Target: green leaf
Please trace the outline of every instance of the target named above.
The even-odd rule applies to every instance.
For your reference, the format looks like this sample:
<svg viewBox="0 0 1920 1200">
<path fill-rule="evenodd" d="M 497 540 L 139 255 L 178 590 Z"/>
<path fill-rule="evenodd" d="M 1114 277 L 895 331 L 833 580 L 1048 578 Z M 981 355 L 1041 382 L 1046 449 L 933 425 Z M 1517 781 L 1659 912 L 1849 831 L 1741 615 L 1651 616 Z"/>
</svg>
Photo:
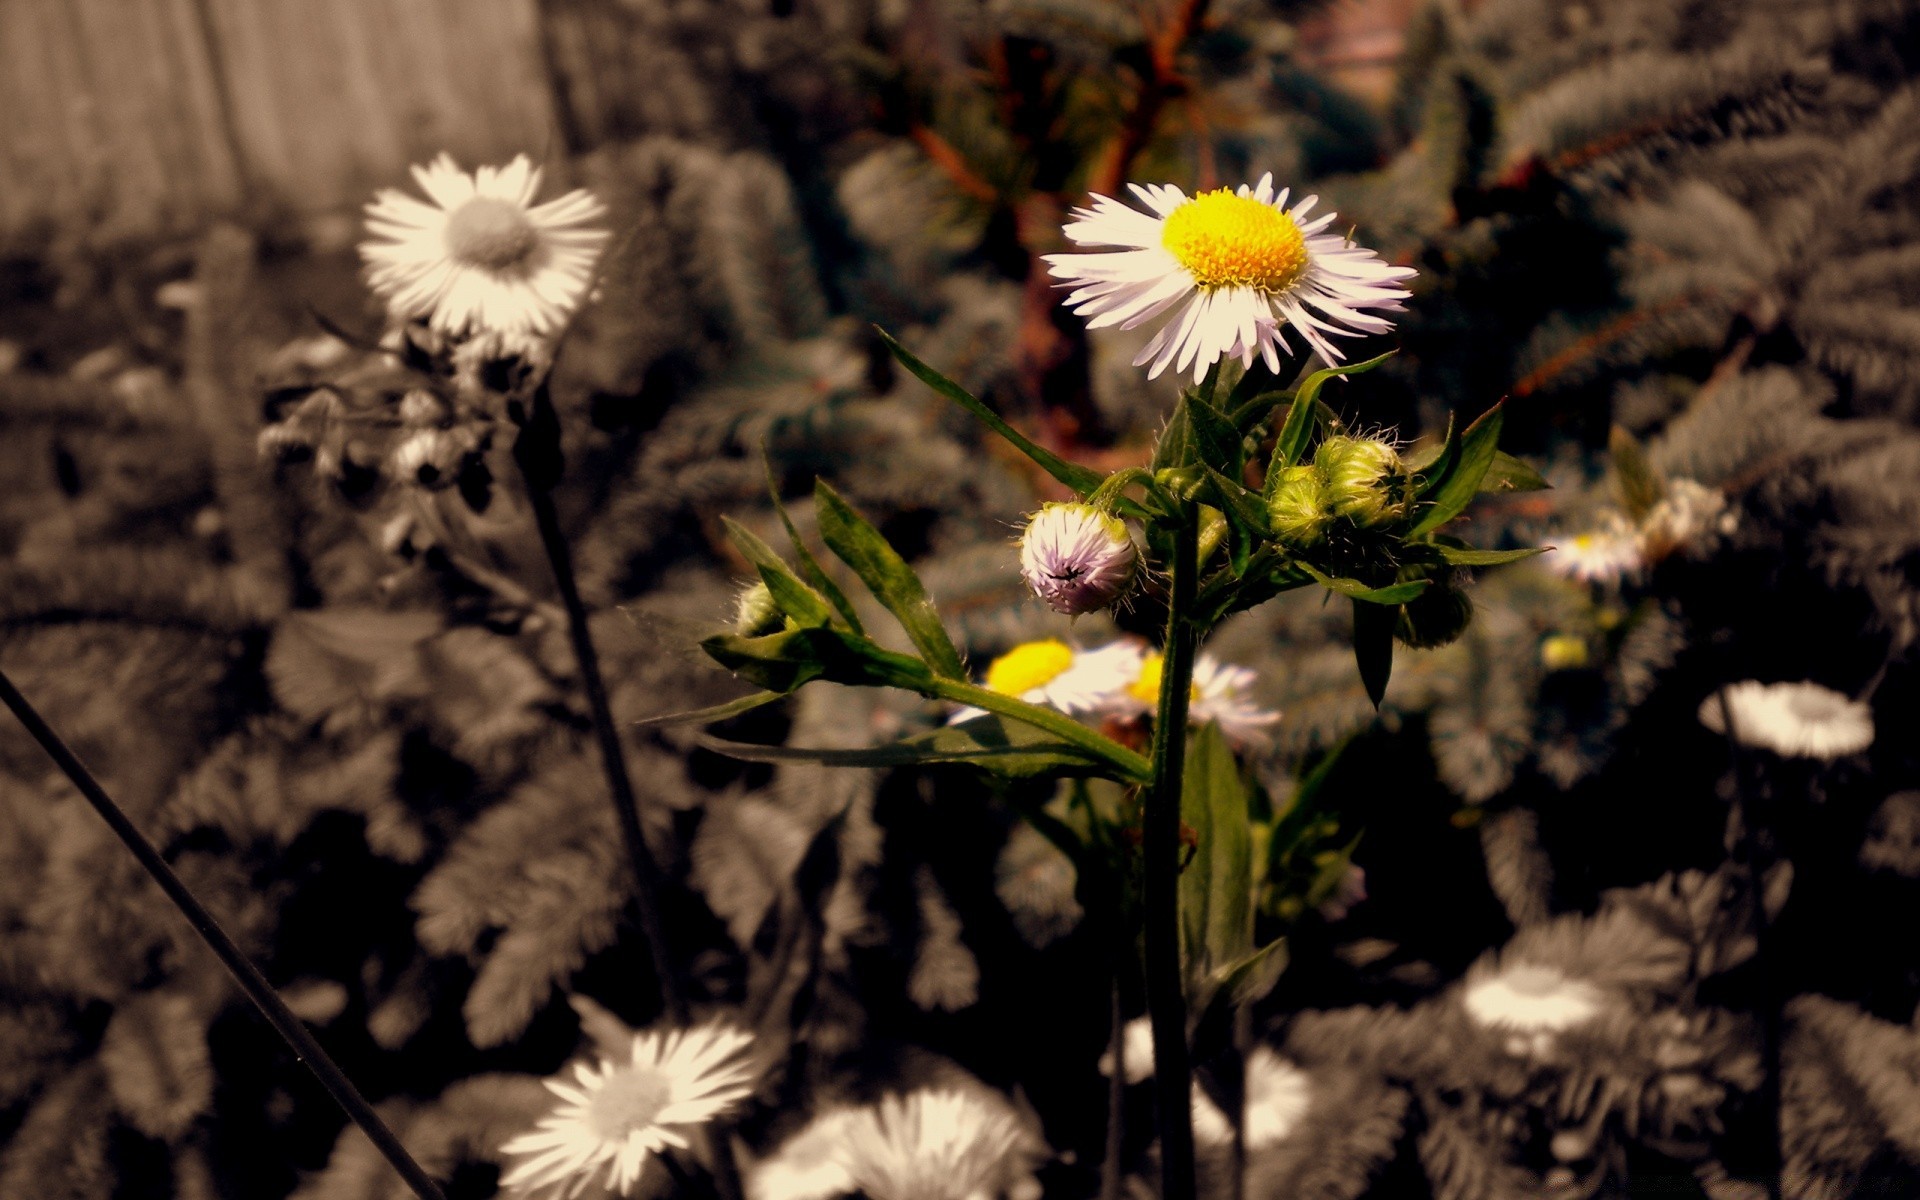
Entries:
<svg viewBox="0 0 1920 1200">
<path fill-rule="evenodd" d="M 646 728 L 688 724 L 711 724 L 734 717 L 784 698 L 787 693 L 776 691 L 761 691 L 719 704 L 700 709 L 665 714 L 636 721 L 634 725 L 640 728 Z"/>
<path fill-rule="evenodd" d="M 1216 969 L 1211 981 L 1215 1002 L 1234 1010 L 1258 1002 L 1269 994 L 1278 983 L 1289 961 L 1288 947 L 1285 938 L 1279 938 L 1235 961 L 1230 962 Z"/>
<path fill-rule="evenodd" d="M 1459 440 L 1456 453 L 1443 456 L 1439 470 L 1421 487 L 1420 496 L 1425 506 L 1408 535 L 1415 536 L 1430 531 L 1459 515 L 1480 491 L 1482 481 L 1493 463 L 1503 419 L 1503 404 L 1496 404 L 1466 429 Z"/>
<path fill-rule="evenodd" d="M 1329 379 L 1367 372 L 1387 360 L 1394 352 L 1387 353 L 1353 365 L 1329 367 L 1312 373 L 1301 384 L 1295 393 L 1285 421 L 1277 438 L 1267 477 L 1269 490 L 1275 483 L 1283 469 L 1300 461 L 1312 430 L 1314 417 L 1319 407 L 1318 395 Z"/>
<path fill-rule="evenodd" d="M 742 677 L 773 692 L 787 693 L 817 678 L 857 686 L 892 686 L 932 696 L 935 677 L 922 660 L 884 650 L 863 638 L 834 628 L 801 628 L 758 637 L 723 634 L 702 640 L 701 647 L 718 663 Z"/>
<path fill-rule="evenodd" d="M 1393 663 L 1394 631 L 1399 615 L 1398 607 L 1354 599 L 1353 604 L 1354 652 L 1361 679 L 1375 708 L 1379 707 L 1389 683 Z"/>
<path fill-rule="evenodd" d="M 1111 775 L 1111 765 L 1088 751 L 1021 723 L 988 714 L 886 745 L 857 749 L 757 745 L 710 737 L 700 739 L 705 747 L 738 759 L 763 762 L 804 761 L 834 766 L 887 768 L 927 764 L 959 764 L 973 766 L 1007 777 Z"/>
<path fill-rule="evenodd" d="M 1183 392 L 1156 443 L 1150 466 L 1154 473 L 1189 466 L 1197 459 L 1189 410 L 1190 394 Z"/>
<path fill-rule="evenodd" d="M 965 669 L 918 576 L 873 526 L 823 481 L 816 480 L 815 491 L 820 533 L 829 548 L 852 568 L 879 601 L 894 614 L 929 666 L 938 674 L 955 679 L 965 679 Z"/>
<path fill-rule="evenodd" d="M 754 533 L 730 518 L 723 517 L 722 521 L 732 542 L 758 571 L 777 607 L 799 625 L 810 627 L 831 624 L 832 611 L 826 600 L 800 579 L 772 549 Z"/>
<path fill-rule="evenodd" d="M 1189 420 L 1198 464 L 1237 477 L 1243 465 L 1241 451 L 1243 439 L 1226 415 L 1204 400 L 1194 397 L 1189 404 Z"/>
<path fill-rule="evenodd" d="M 800 575 L 829 601 L 854 633 L 861 634 L 864 630 L 853 606 L 843 591 L 824 571 L 801 537 L 781 498 L 770 460 L 763 453 L 763 460 L 770 498 L 794 549 Z"/>
<path fill-rule="evenodd" d="M 1245 572 L 1253 551 L 1266 542 L 1270 530 L 1267 507 L 1258 496 L 1209 466 L 1205 470 L 1210 492 L 1221 512 L 1226 516 L 1232 533 L 1231 550 L 1233 570 L 1236 576 Z"/>
<path fill-rule="evenodd" d="M 1248 792 L 1238 764 L 1217 724 L 1201 727 L 1189 745 L 1182 790 L 1181 819 L 1197 836 L 1197 849 L 1178 880 L 1183 954 L 1191 1000 L 1204 1000 L 1200 995 L 1217 969 L 1246 957 L 1253 949 L 1253 882 Z"/>
<path fill-rule="evenodd" d="M 1329 576 L 1307 563 L 1299 562 L 1295 565 L 1323 586 L 1342 595 L 1374 605 L 1397 606 L 1420 595 L 1433 582 L 1428 579 L 1409 580 L 1380 587 L 1371 587 L 1356 579 Z"/>
<path fill-rule="evenodd" d="M 1550 490 L 1552 485 L 1533 467 L 1523 460 L 1502 451 L 1496 451 L 1493 461 L 1479 488 L 1484 493 L 1499 493 Z"/>
<path fill-rule="evenodd" d="M 1609 445 L 1613 468 L 1623 505 L 1632 519 L 1637 522 L 1643 519 L 1664 495 L 1664 483 L 1648 461 L 1644 448 L 1625 428 L 1616 425 L 1610 430 Z"/>
<path fill-rule="evenodd" d="M 1449 564 L 1459 566 L 1491 566 L 1514 562 L 1546 552 L 1546 547 L 1533 547 L 1509 550 L 1493 550 L 1469 548 L 1458 548 L 1442 544 L 1436 547 L 1441 557 Z"/>
<path fill-rule="evenodd" d="M 912 373 L 935 391 L 965 408 L 983 423 L 1010 443 L 1054 478 L 1083 497 L 1099 486 L 1103 477 L 1097 472 L 1063 460 L 1021 434 L 984 403 L 916 357 L 884 330 L 876 326 L 877 332 L 893 355 Z"/>
</svg>

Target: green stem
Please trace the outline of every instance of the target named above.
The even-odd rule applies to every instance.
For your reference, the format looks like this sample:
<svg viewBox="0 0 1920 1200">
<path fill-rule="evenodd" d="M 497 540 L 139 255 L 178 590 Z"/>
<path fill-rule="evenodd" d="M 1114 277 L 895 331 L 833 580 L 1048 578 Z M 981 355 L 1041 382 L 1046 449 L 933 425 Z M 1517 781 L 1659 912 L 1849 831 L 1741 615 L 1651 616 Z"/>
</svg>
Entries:
<svg viewBox="0 0 1920 1200">
<path fill-rule="evenodd" d="M 1146 986 L 1155 1055 L 1155 1093 L 1160 1125 L 1163 1200 L 1193 1200 L 1196 1191 L 1194 1142 L 1191 1120 L 1191 1082 L 1179 937 L 1180 814 L 1189 703 L 1198 631 L 1192 619 L 1197 571 L 1198 513 L 1188 507 L 1175 529 L 1174 553 L 1167 567 L 1171 576 L 1168 619 L 1157 714 L 1152 745 L 1152 772 L 1143 810 L 1144 920 Z"/>
<path fill-rule="evenodd" d="M 1122 746 L 1089 727 L 1061 713 L 1024 702 L 1014 697 L 961 681 L 935 677 L 914 685 L 925 694 L 982 709 L 1029 724 L 1091 753 L 1113 767 L 1124 780 L 1143 783 L 1152 778 L 1150 762 L 1139 754 Z"/>
</svg>

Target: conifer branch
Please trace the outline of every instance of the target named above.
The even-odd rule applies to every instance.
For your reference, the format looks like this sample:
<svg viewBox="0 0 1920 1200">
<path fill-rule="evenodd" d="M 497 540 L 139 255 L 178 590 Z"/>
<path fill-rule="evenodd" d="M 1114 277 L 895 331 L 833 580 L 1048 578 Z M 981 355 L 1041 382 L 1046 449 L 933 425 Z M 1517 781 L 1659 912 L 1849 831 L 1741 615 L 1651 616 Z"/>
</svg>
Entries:
<svg viewBox="0 0 1920 1200">
<path fill-rule="evenodd" d="M 420 1200 L 446 1200 L 438 1185 L 423 1169 L 243 951 L 168 864 L 163 856 L 108 794 L 86 766 L 32 706 L 4 672 L 0 670 L 0 699 L 105 821 L 193 927 L 251 1001 L 346 1114 L 360 1128 Z"/>
</svg>

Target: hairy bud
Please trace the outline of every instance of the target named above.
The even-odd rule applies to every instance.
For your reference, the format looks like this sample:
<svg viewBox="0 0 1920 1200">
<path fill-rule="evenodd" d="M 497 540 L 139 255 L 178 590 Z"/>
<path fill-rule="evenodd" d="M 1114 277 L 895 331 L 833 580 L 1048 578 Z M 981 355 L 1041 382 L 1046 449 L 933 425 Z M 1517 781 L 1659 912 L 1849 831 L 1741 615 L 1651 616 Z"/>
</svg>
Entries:
<svg viewBox="0 0 1920 1200">
<path fill-rule="evenodd" d="M 757 581 L 742 590 L 736 598 L 735 611 L 735 632 L 742 637 L 756 637 L 780 631 L 784 626 L 784 616 L 775 603 L 764 581 Z"/>
<path fill-rule="evenodd" d="M 1294 548 L 1307 548 L 1320 542 L 1332 517 L 1325 482 L 1315 465 L 1298 465 L 1285 468 L 1269 502 L 1269 516 L 1273 533 L 1282 544 Z"/>
<path fill-rule="evenodd" d="M 1315 464 L 1326 483 L 1328 505 L 1336 515 L 1363 529 L 1380 527 L 1406 515 L 1412 499 L 1411 475 L 1395 449 L 1385 441 L 1336 435 L 1323 441 L 1315 455 Z"/>
<path fill-rule="evenodd" d="M 1117 517 L 1085 503 L 1048 503 L 1032 516 L 1021 539 L 1021 573 L 1029 588 L 1054 611 L 1077 616 L 1103 608 L 1121 597 L 1133 580 L 1139 554 L 1124 523 Z"/>
<path fill-rule="evenodd" d="M 1442 581 L 1436 581 L 1419 595 L 1402 604 L 1394 633 L 1401 642 L 1415 649 L 1431 649 L 1446 645 L 1457 639 L 1469 625 L 1473 614 L 1472 600 L 1465 592 Z"/>
</svg>

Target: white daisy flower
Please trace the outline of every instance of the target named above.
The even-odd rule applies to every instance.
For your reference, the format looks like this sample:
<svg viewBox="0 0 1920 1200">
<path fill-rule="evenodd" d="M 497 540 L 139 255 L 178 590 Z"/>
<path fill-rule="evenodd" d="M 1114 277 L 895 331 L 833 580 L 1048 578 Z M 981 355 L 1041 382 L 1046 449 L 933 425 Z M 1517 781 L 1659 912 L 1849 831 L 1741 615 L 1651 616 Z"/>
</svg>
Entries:
<svg viewBox="0 0 1920 1200">
<path fill-rule="evenodd" d="M 1288 209 L 1289 189 L 1274 193 L 1270 173 L 1254 188 L 1216 189 L 1189 197 L 1175 185 L 1129 187 L 1152 211 L 1146 214 L 1106 196 L 1095 195 L 1089 208 L 1075 208 L 1064 234 L 1078 245 L 1121 247 L 1113 252 L 1045 254 L 1051 273 L 1076 289 L 1064 301 L 1088 319 L 1089 328 L 1132 328 L 1177 309 L 1133 362 L 1150 365 L 1149 379 L 1172 367 L 1184 374 L 1191 366 L 1197 383 L 1221 357 L 1236 357 L 1249 367 L 1257 354 L 1276 372 L 1286 324 L 1331 364 L 1344 358 L 1328 337 L 1384 333 L 1392 323 L 1363 309 L 1398 312 L 1410 293 L 1400 285 L 1415 269 L 1387 265 L 1373 251 L 1324 231 L 1335 221 L 1334 212 L 1306 219 L 1319 197 L 1311 195 Z"/>
<path fill-rule="evenodd" d="M 1122 1031 L 1122 1052 L 1124 1076 L 1128 1084 L 1138 1084 L 1153 1075 L 1155 1064 L 1150 1018 L 1143 1015 L 1127 1022 Z M 1103 1075 L 1112 1076 L 1114 1066 L 1111 1047 L 1099 1059 L 1098 1068 Z"/>
<path fill-rule="evenodd" d="M 1544 1053 L 1553 1035 L 1583 1025 L 1597 1017 L 1605 1006 L 1605 994 L 1595 985 L 1570 977 L 1556 968 L 1533 964 L 1513 964 L 1483 974 L 1463 990 L 1462 1003 L 1470 1019 L 1484 1028 L 1511 1033 L 1508 1048 L 1516 1053 Z"/>
<path fill-rule="evenodd" d="M 971 1089 L 927 1088 L 904 1095 L 887 1095 L 877 1104 L 858 1111 L 844 1125 L 841 1162 L 856 1191 L 873 1200 L 972 1200 L 999 1195 L 1018 1184 L 1030 1167 L 1030 1139 L 1009 1106 L 995 1097 Z"/>
<path fill-rule="evenodd" d="M 1009 912 L 1018 931 L 1029 944 L 1041 948 L 1073 931 L 1085 913 L 1076 897 L 1077 871 L 1071 859 L 1029 823 L 1015 824 L 996 863 L 995 892 Z"/>
<path fill-rule="evenodd" d="M 597 1065 L 577 1064 L 571 1076 L 545 1081 L 563 1103 L 528 1132 L 503 1144 L 501 1152 L 516 1159 L 503 1174 L 500 1187 L 513 1192 L 574 1197 L 588 1188 L 604 1166 L 606 1186 L 625 1196 L 636 1186 L 647 1159 L 669 1147 L 688 1148 L 687 1130 L 713 1119 L 751 1093 L 755 1068 L 743 1055 L 752 1042 L 752 1034 L 714 1021 L 694 1028 L 636 1033 L 628 1061 L 601 1060 Z"/>
<path fill-rule="evenodd" d="M 1020 644 L 989 663 L 983 682 L 985 688 L 1077 717 L 1106 710 L 1137 676 L 1145 652 L 1143 644 L 1126 638 L 1092 650 L 1078 650 L 1055 638 Z M 954 724 L 982 715 L 983 710 L 963 707 L 948 720 Z"/>
<path fill-rule="evenodd" d="M 1829 761 L 1864 751 L 1872 745 L 1875 735 L 1872 709 L 1867 704 L 1810 681 L 1768 684 L 1750 680 L 1728 685 L 1723 691 L 1733 718 L 1733 735 L 1743 744 L 1764 748 L 1786 757 L 1814 758 Z M 1728 734 L 1719 691 L 1707 696 L 1697 711 L 1701 722 L 1716 733 Z"/>
<path fill-rule="evenodd" d="M 1712 534 L 1729 535 L 1737 528 L 1739 513 L 1730 508 L 1726 495 L 1718 489 L 1705 486 L 1690 478 L 1670 478 L 1665 482 L 1664 494 L 1642 521 L 1640 530 L 1641 548 L 1647 559 L 1659 559 L 1690 546 Z"/>
<path fill-rule="evenodd" d="M 1583 582 L 1611 584 L 1638 574 L 1644 563 L 1640 542 L 1635 532 L 1622 521 L 1614 520 L 1597 529 L 1582 532 L 1551 548 L 1551 553 L 1544 558 L 1545 565 L 1556 574 Z"/>
<path fill-rule="evenodd" d="M 1243 666 L 1224 664 L 1203 652 L 1196 657 L 1189 706 L 1189 722 L 1197 726 L 1215 722 L 1230 740 L 1244 745 L 1263 746 L 1269 741 L 1269 729 L 1281 719 L 1282 713 L 1256 705 L 1246 694 L 1257 678 L 1255 671 Z M 1121 716 L 1152 716 L 1157 710 L 1163 667 L 1162 655 L 1156 651 L 1145 656 L 1139 669 L 1124 691 L 1113 699 L 1110 710 Z"/>
<path fill-rule="evenodd" d="M 1244 1134 L 1246 1150 L 1256 1152 L 1281 1141 L 1296 1128 L 1310 1107 L 1312 1095 L 1311 1081 L 1307 1072 L 1264 1045 L 1255 1048 L 1246 1060 Z M 1230 1144 L 1234 1135 L 1230 1118 L 1196 1085 L 1193 1101 L 1193 1129 L 1199 1144 L 1218 1147 Z"/>
<path fill-rule="evenodd" d="M 1120 598 L 1132 581 L 1139 554 L 1123 520 L 1084 503 L 1048 503 L 1031 517 L 1020 541 L 1021 576 L 1033 592 L 1053 610 L 1073 617 L 1098 610 Z"/>
<path fill-rule="evenodd" d="M 444 153 L 430 165 L 412 167 L 412 176 L 431 201 L 422 201 L 392 189 L 383 189 L 367 207 L 369 239 L 358 248 L 370 269 L 370 283 L 397 319 L 426 319 L 433 329 L 447 335 L 490 335 L 508 348 L 536 342 L 557 330 L 581 303 L 609 234 L 593 224 L 605 215 L 603 204 L 582 189 L 540 205 L 532 204 L 543 174 L 522 154 L 503 167 L 481 167 L 469 175 Z"/>
</svg>

